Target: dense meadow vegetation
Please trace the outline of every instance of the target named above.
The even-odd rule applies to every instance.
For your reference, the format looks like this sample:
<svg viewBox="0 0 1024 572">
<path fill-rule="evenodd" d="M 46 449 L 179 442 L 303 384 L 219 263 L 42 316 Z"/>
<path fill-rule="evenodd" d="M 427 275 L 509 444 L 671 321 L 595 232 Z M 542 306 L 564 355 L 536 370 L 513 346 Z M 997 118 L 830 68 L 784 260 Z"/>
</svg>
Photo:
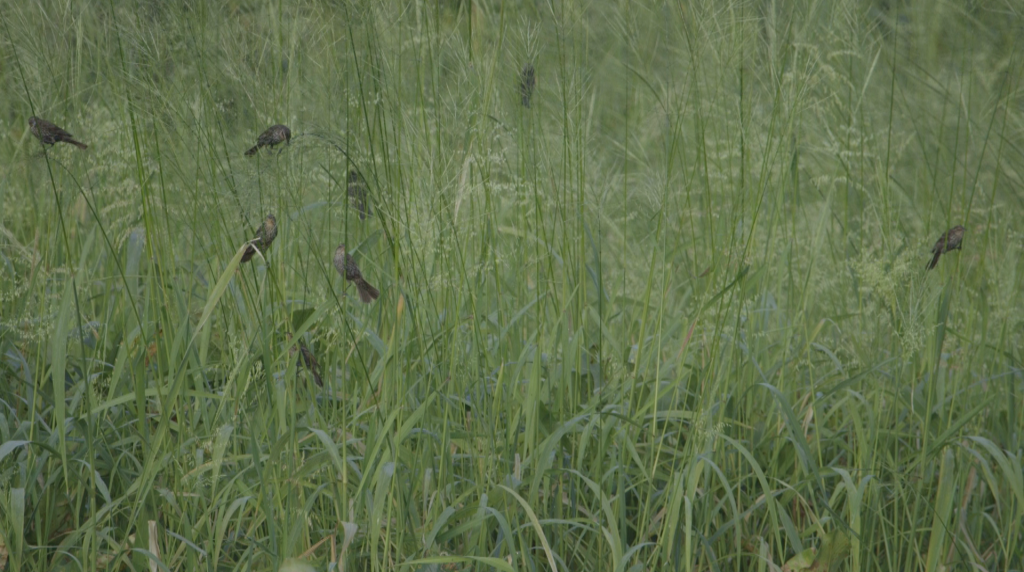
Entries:
<svg viewBox="0 0 1024 572">
<path fill-rule="evenodd" d="M 151 1 L 0 0 L 0 570 L 25 570 L 796 571 L 1023 570 L 1024 553 L 1024 4 L 1005 0 L 641 0 Z M 381 297 L 365 305 L 331 262 L 343 242 Z M 43 147 L 28 129 L 33 114 L 63 126 L 89 147 Z M 277 215 L 277 239 L 243 264 L 245 246 L 267 213 Z M 291 127 L 291 142 L 244 157 L 261 131 L 278 122 Z M 966 228 L 963 244 L 926 271 L 936 239 L 957 223 Z M 366 179 L 371 214 L 363 221 L 346 189 L 351 169 Z M 297 355 L 300 344 L 319 361 L 322 387 Z M 536 83 L 525 106 L 521 70 L 532 63 Z"/>
</svg>

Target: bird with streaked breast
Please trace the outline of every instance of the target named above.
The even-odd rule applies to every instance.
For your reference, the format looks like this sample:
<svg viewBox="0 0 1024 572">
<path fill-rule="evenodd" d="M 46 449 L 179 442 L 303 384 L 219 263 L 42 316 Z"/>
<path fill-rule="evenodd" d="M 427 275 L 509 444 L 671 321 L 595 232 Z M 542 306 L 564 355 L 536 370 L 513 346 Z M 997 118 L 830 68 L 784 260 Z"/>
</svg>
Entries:
<svg viewBox="0 0 1024 572">
<path fill-rule="evenodd" d="M 335 251 L 333 262 L 335 267 L 338 272 L 346 281 L 353 282 L 356 286 L 360 298 L 362 302 L 368 304 L 375 300 L 379 297 L 379 291 L 365 280 L 362 275 L 358 266 L 352 256 L 346 252 L 345 244 L 340 244 Z"/>
<path fill-rule="evenodd" d="M 248 262 L 256 253 L 258 249 L 265 251 L 271 244 L 277 235 L 276 217 L 271 213 L 266 216 L 262 225 L 257 229 L 255 237 L 248 242 L 246 250 L 241 259 L 241 263 Z"/>
<path fill-rule="evenodd" d="M 88 145 L 74 139 L 73 135 L 49 121 L 32 115 L 29 119 L 30 132 L 45 145 L 54 145 L 58 142 L 66 142 L 84 150 L 88 148 Z"/>
<path fill-rule="evenodd" d="M 962 245 L 962 240 L 966 229 L 961 225 L 956 225 L 945 232 L 938 240 L 932 248 L 933 257 L 927 268 L 929 270 L 935 267 L 941 255 L 952 250 L 960 250 Z"/>
<path fill-rule="evenodd" d="M 290 129 L 286 126 L 281 124 L 276 124 L 268 128 L 258 136 L 257 144 L 246 151 L 244 156 L 250 156 L 255 155 L 260 148 L 265 147 L 273 147 L 281 143 L 288 142 L 290 143 L 291 133 Z"/>
<path fill-rule="evenodd" d="M 536 78 L 535 69 L 532 63 L 527 62 L 522 69 L 520 76 L 520 83 L 519 87 L 522 103 L 525 108 L 530 108 L 530 103 L 534 89 L 536 85 Z"/>
<path fill-rule="evenodd" d="M 368 190 L 364 179 L 356 170 L 350 170 L 348 177 L 347 194 L 352 200 L 358 212 L 360 220 L 365 220 L 368 215 L 372 214 L 369 202 Z"/>
</svg>

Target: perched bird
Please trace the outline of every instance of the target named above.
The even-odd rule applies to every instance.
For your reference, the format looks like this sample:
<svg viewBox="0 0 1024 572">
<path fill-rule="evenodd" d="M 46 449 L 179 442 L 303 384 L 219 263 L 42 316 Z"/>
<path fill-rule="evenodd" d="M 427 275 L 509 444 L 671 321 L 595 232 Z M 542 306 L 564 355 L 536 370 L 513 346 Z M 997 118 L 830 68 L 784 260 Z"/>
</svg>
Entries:
<svg viewBox="0 0 1024 572">
<path fill-rule="evenodd" d="M 251 156 L 257 153 L 258 150 L 263 147 L 273 147 L 278 144 L 286 142 L 290 142 L 291 132 L 286 125 L 277 124 L 270 127 L 260 134 L 257 140 L 257 144 L 245 152 L 245 156 Z"/>
<path fill-rule="evenodd" d="M 522 100 L 522 105 L 527 108 L 530 108 L 530 101 L 536 84 L 535 69 L 531 62 L 527 62 L 522 69 L 519 88 Z"/>
<path fill-rule="evenodd" d="M 347 253 L 344 244 L 340 244 L 336 250 L 334 256 L 334 265 L 338 272 L 343 276 L 346 281 L 354 282 L 357 288 L 360 298 L 364 303 L 368 304 L 379 297 L 379 291 L 365 280 L 352 256 Z"/>
<path fill-rule="evenodd" d="M 293 345 L 289 350 L 289 354 L 298 354 L 295 365 L 304 367 L 310 372 L 313 377 L 316 384 L 322 388 L 323 384 L 320 373 L 320 366 L 315 356 L 305 343 L 300 339 L 298 343 L 298 353 Z M 287 337 L 290 343 L 292 335 L 288 332 Z"/>
<path fill-rule="evenodd" d="M 933 257 L 927 268 L 930 270 L 935 267 L 941 254 L 946 253 L 952 250 L 960 250 L 965 230 L 964 226 L 958 225 L 946 231 L 938 240 L 932 248 Z"/>
<path fill-rule="evenodd" d="M 248 262 L 256 253 L 257 249 L 266 250 L 277 236 L 276 217 L 272 214 L 268 214 L 263 223 L 256 231 L 256 236 L 248 243 L 247 248 L 241 259 L 242 263 Z"/>
<path fill-rule="evenodd" d="M 65 130 L 46 120 L 33 116 L 29 118 L 29 124 L 32 134 L 40 140 L 45 145 L 53 145 L 57 142 L 64 142 L 72 144 L 81 149 L 87 149 L 87 145 L 74 139 L 72 135 Z"/>
<path fill-rule="evenodd" d="M 364 179 L 356 170 L 350 170 L 348 177 L 348 183 L 347 190 L 348 196 L 352 199 L 359 214 L 360 220 L 365 220 L 368 215 L 372 214 L 368 200 L 368 190 Z"/>
</svg>

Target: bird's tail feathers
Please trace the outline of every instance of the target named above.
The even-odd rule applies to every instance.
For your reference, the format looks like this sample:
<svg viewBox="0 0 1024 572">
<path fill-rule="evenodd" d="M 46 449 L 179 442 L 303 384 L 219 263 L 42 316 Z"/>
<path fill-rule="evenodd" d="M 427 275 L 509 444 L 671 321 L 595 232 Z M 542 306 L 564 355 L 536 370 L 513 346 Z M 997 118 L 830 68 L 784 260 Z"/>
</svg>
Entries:
<svg viewBox="0 0 1024 572">
<path fill-rule="evenodd" d="M 368 304 L 375 300 L 379 297 L 379 291 L 363 279 L 358 277 L 354 281 L 358 291 L 360 299 L 364 303 Z"/>
<path fill-rule="evenodd" d="M 360 220 L 365 220 L 372 212 L 368 202 L 364 199 L 357 199 L 356 203 L 356 207 L 359 215 Z"/>
</svg>

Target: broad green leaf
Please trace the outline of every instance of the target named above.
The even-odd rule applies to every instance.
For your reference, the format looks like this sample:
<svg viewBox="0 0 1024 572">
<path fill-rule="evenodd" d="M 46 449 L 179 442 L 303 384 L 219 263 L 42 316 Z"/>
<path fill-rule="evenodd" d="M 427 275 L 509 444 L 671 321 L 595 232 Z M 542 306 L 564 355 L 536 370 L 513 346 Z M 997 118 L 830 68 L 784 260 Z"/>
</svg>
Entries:
<svg viewBox="0 0 1024 572">
<path fill-rule="evenodd" d="M 956 480 L 955 467 L 955 458 L 952 448 L 947 448 L 943 453 L 940 467 L 938 488 L 932 505 L 934 509 L 928 546 L 927 560 L 925 570 L 929 572 L 936 572 L 946 550 L 946 539 L 951 528 L 950 516 L 952 511 L 954 490 Z"/>
</svg>

